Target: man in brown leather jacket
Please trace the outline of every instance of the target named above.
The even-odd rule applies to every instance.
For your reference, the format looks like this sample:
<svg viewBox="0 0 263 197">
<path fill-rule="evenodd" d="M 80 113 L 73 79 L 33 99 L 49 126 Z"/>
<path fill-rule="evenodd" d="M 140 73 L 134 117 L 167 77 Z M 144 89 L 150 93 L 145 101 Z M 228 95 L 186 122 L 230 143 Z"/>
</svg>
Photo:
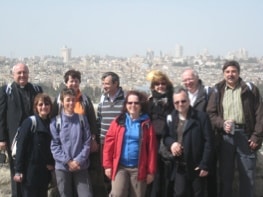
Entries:
<svg viewBox="0 0 263 197">
<path fill-rule="evenodd" d="M 254 197 L 254 190 L 256 163 L 256 152 L 260 147 L 262 143 L 263 131 L 263 109 L 262 100 L 258 88 L 251 83 L 245 83 L 240 77 L 240 66 L 238 62 L 234 61 L 227 61 L 223 67 L 224 80 L 216 84 L 208 102 L 207 111 L 211 119 L 211 123 L 218 133 L 220 137 L 219 149 L 220 191 L 220 197 L 232 197 L 232 185 L 234 176 L 235 160 L 237 164 L 240 182 L 239 189 L 239 193 L 240 197 Z"/>
</svg>

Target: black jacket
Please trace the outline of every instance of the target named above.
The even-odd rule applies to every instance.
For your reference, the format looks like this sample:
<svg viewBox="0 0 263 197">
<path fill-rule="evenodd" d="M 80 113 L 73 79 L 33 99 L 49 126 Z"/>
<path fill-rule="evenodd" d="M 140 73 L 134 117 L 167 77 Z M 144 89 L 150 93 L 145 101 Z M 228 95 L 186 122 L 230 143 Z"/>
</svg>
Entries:
<svg viewBox="0 0 263 197">
<path fill-rule="evenodd" d="M 14 81 L 11 85 L 11 87 L 10 91 L 6 92 L 7 86 L 7 85 L 1 87 L 0 92 L 0 141 L 3 142 L 7 142 L 9 146 L 8 147 L 9 149 L 12 142 L 18 128 L 26 117 L 33 115 L 33 102 L 35 97 L 38 93 L 43 92 L 41 87 L 39 86 L 33 85 L 29 83 L 24 87 L 28 89 L 27 90 L 29 95 L 29 100 L 31 107 L 29 114 L 25 114 L 23 110 L 24 106 L 21 101 L 18 90 L 17 84 Z"/>
<path fill-rule="evenodd" d="M 199 80 L 199 88 L 197 97 L 193 105 L 193 109 L 194 108 L 197 110 L 202 111 L 206 111 L 206 107 L 207 107 L 208 100 L 212 91 L 212 88 L 207 86 L 204 86 L 201 80 Z"/>
<path fill-rule="evenodd" d="M 204 112 L 198 111 L 190 107 L 188 112 L 186 125 L 183 134 L 183 158 L 186 164 L 188 175 L 193 176 L 195 167 L 199 167 L 201 169 L 209 171 L 214 152 L 214 134 L 212 131 L 211 124 L 208 115 Z M 177 133 L 176 131 L 179 120 L 178 113 L 175 109 L 171 114 L 172 118 L 172 121 L 168 121 L 168 129 L 165 136 L 164 141 L 165 145 L 170 149 L 171 145 L 175 142 L 177 142 Z"/>
<path fill-rule="evenodd" d="M 26 183 L 28 185 L 38 186 L 45 185 L 47 186 L 50 180 L 51 176 L 50 172 L 46 166 L 49 165 L 54 165 L 54 162 L 50 148 L 51 138 L 50 130 L 49 128 L 50 120 L 45 120 L 41 119 L 37 114 L 36 116 L 36 128 L 34 133 L 31 129 L 32 121 L 30 118 L 25 119 L 20 128 L 17 143 L 17 149 L 15 163 L 15 171 L 18 173 L 23 173 L 24 178 L 23 183 Z"/>
<path fill-rule="evenodd" d="M 161 94 L 153 90 L 151 95 L 148 100 L 148 113 L 151 119 L 158 141 L 158 143 L 160 139 L 164 134 L 164 129 L 166 125 L 166 116 L 172 112 L 174 108 L 173 103 L 173 88 L 172 86 L 167 88 L 168 89 L 166 93 L 165 94 Z"/>
</svg>

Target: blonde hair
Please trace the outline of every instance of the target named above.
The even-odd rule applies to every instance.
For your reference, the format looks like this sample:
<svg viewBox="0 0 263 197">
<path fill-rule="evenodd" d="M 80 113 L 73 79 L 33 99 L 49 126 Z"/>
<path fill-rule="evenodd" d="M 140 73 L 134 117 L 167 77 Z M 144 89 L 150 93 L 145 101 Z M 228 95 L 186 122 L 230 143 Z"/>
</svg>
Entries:
<svg viewBox="0 0 263 197">
<path fill-rule="evenodd" d="M 166 74 L 158 70 L 153 70 L 151 71 L 147 74 L 146 79 L 151 82 L 150 88 L 153 89 L 154 89 L 155 82 L 156 83 L 160 81 L 165 81 L 167 86 L 173 86 L 172 83 Z"/>
</svg>

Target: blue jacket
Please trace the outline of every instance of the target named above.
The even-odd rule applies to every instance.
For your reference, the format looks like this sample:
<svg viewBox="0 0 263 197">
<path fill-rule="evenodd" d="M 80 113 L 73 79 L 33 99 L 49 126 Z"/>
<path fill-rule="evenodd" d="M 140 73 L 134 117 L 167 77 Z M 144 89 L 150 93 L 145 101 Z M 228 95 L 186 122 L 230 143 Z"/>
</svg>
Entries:
<svg viewBox="0 0 263 197">
<path fill-rule="evenodd" d="M 89 164 L 90 143 L 91 138 L 89 126 L 87 119 L 84 115 L 84 124 L 80 123 L 79 115 L 75 114 L 72 116 L 66 116 L 62 111 L 61 116 L 61 128 L 56 128 L 56 116 L 51 121 L 50 129 L 52 136 L 51 147 L 51 151 L 55 160 L 55 169 L 64 170 L 68 171 L 68 167 L 67 163 L 71 160 L 74 160 L 80 163 L 81 170 L 88 168 Z"/>
</svg>

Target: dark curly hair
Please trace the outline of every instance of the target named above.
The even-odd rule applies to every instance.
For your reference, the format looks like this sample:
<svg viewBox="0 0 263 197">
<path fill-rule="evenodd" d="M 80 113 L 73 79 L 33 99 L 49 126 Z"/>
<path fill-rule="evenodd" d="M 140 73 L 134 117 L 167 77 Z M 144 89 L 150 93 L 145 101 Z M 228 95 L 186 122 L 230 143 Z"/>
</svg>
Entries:
<svg viewBox="0 0 263 197">
<path fill-rule="evenodd" d="M 144 115 L 144 113 L 148 113 L 147 99 L 147 95 L 145 93 L 135 90 L 130 90 L 132 91 L 128 91 L 125 98 L 123 106 L 122 113 L 123 114 L 127 112 L 127 108 L 126 105 L 128 101 L 129 96 L 133 95 L 137 96 L 141 107 L 141 111 Z"/>
</svg>

